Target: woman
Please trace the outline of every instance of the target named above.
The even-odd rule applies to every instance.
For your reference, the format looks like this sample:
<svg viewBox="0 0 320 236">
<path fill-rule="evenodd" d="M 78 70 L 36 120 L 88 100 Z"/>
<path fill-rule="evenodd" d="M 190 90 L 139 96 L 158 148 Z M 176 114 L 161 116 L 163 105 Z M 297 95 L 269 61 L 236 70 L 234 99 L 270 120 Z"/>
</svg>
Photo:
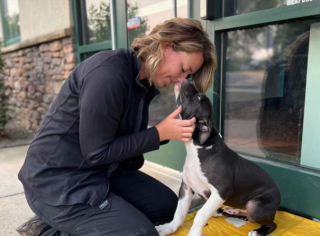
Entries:
<svg viewBox="0 0 320 236">
<path fill-rule="evenodd" d="M 160 92 L 154 86 L 162 86 L 181 81 L 191 75 L 200 91 L 206 92 L 211 85 L 213 72 L 216 66 L 215 50 L 200 22 L 192 19 L 174 18 L 156 26 L 149 35 L 136 38 L 131 45 L 131 50 L 122 49 L 111 51 L 103 51 L 83 62 L 71 73 L 46 115 L 28 151 L 25 162 L 19 174 L 19 179 L 23 184 L 28 204 L 37 216 L 17 229 L 21 234 L 34 235 L 56 235 L 159 235 L 153 226 L 171 221 L 177 204 L 176 195 L 168 188 L 156 180 L 138 170 L 144 164 L 143 153 L 159 149 L 160 144 L 167 140 L 189 141 L 194 129 L 195 118 L 184 120 L 175 119 L 181 111 L 181 106 L 155 127 L 147 128 L 148 120 L 148 107 L 152 98 Z"/>
</svg>

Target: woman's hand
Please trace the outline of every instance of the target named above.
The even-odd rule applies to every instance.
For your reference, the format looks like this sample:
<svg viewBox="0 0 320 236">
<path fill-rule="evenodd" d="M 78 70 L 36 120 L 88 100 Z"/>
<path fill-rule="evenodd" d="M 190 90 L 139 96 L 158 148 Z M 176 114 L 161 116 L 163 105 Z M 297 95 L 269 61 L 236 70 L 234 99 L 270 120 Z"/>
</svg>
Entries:
<svg viewBox="0 0 320 236">
<path fill-rule="evenodd" d="M 160 140 L 160 141 L 167 140 L 179 140 L 185 142 L 186 142 L 190 141 L 193 132 L 195 128 L 195 120 L 194 116 L 191 120 L 186 120 L 174 119 L 180 114 L 182 107 L 180 106 L 160 123 L 156 126 L 157 129 L 159 134 Z"/>
</svg>

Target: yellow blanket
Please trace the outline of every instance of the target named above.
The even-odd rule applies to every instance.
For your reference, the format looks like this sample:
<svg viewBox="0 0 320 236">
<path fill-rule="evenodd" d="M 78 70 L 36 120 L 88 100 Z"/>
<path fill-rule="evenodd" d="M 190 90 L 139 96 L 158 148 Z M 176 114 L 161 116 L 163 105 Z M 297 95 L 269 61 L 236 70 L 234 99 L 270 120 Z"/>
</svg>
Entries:
<svg viewBox="0 0 320 236">
<path fill-rule="evenodd" d="M 282 211 L 278 211 L 275 218 L 275 222 L 277 225 L 277 229 L 272 233 L 267 236 L 279 236 L 277 235 L 286 236 L 320 236 L 320 223 L 310 220 L 288 213 Z M 211 217 L 204 228 L 202 236 L 247 236 L 249 231 L 259 228 L 261 226 L 259 224 L 248 222 L 237 218 L 223 217 Z M 188 214 L 183 224 L 172 236 L 186 236 L 191 228 L 194 218 L 197 212 L 192 213 Z"/>
</svg>

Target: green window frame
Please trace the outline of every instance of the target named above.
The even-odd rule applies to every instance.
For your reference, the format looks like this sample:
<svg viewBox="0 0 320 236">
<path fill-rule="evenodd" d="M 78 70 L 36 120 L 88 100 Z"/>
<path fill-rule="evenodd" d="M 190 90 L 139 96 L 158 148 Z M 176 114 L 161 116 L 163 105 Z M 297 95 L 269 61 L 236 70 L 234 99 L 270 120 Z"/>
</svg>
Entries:
<svg viewBox="0 0 320 236">
<path fill-rule="evenodd" d="M 12 45 L 20 42 L 21 41 L 20 36 L 20 29 L 19 24 L 17 27 L 19 28 L 14 29 L 16 35 L 12 36 L 11 36 L 9 31 L 8 26 L 6 23 L 6 17 L 7 17 L 5 13 L 4 8 L 6 3 L 3 2 L 6 0 L 0 0 L 1 14 L 1 18 L 3 34 L 3 39 L 6 46 Z M 18 14 L 18 19 L 19 17 L 19 12 Z"/>
<path fill-rule="evenodd" d="M 110 0 L 110 11 L 112 11 L 111 16 L 111 27 L 118 29 L 115 31 L 111 30 L 112 38 L 114 40 L 110 40 L 98 43 L 83 45 L 83 41 L 82 37 L 83 33 L 83 9 L 83 1 L 76 0 L 72 0 L 72 5 L 74 25 L 74 35 L 76 54 L 76 60 L 77 64 L 86 59 L 87 55 L 90 55 L 102 50 L 109 50 L 119 48 L 126 48 L 127 41 L 126 22 L 126 4 L 125 0 L 120 0 L 116 1 L 114 0 Z"/>
</svg>

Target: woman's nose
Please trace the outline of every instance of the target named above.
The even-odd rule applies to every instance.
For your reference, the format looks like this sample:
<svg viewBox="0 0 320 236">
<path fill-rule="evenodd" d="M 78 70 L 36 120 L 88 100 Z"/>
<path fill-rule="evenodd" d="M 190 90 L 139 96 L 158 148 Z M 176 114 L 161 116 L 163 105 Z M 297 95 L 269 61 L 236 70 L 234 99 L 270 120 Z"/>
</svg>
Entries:
<svg viewBox="0 0 320 236">
<path fill-rule="evenodd" d="M 181 82 L 185 79 L 189 79 L 187 78 L 191 77 L 187 74 L 181 74 L 181 75 L 178 79 L 179 82 Z"/>
</svg>

